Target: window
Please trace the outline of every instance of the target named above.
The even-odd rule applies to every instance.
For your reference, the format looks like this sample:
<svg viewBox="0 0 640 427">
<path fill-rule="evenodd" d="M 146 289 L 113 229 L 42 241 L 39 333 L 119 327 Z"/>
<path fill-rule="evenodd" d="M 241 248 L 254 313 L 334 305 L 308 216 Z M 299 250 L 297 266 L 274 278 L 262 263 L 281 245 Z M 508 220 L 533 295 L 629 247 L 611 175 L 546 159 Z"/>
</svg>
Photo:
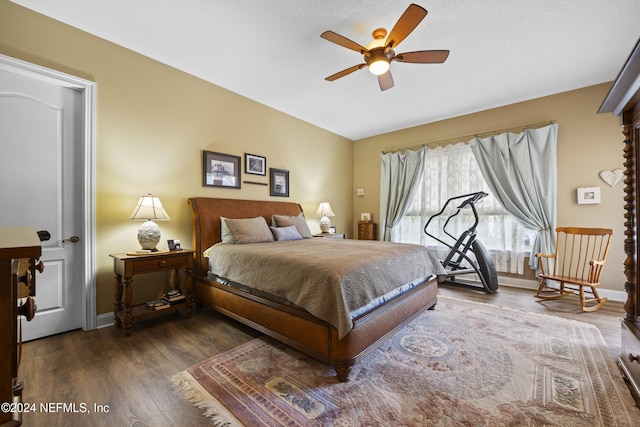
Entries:
<svg viewBox="0 0 640 427">
<path fill-rule="evenodd" d="M 507 213 L 491 194 L 468 144 L 459 143 L 427 150 L 425 167 L 423 179 L 412 204 L 399 223 L 393 230 L 392 241 L 414 243 L 435 248 L 440 258 L 444 258 L 450 250 L 424 233 L 424 227 L 430 217 L 440 211 L 449 198 L 480 191 L 490 194 L 476 204 L 480 219 L 477 231 L 477 237 L 487 248 L 491 254 L 497 271 L 510 273 L 523 274 L 525 256 L 529 253 L 535 232 L 526 228 Z M 474 219 L 470 209 L 463 209 L 447 226 L 447 231 L 456 237 L 469 227 Z M 452 203 L 447 211 L 429 226 L 429 232 L 446 241 L 455 242 L 441 231 L 449 215 L 455 212 L 458 204 Z"/>
</svg>

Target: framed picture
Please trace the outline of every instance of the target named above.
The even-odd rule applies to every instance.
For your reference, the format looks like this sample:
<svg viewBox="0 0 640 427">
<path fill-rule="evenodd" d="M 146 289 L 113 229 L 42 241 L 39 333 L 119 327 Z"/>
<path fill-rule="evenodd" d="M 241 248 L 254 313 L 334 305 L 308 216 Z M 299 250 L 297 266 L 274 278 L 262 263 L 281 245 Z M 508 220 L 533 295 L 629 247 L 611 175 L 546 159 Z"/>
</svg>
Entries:
<svg viewBox="0 0 640 427">
<path fill-rule="evenodd" d="M 586 187 L 582 188 L 578 188 L 577 191 L 578 204 L 598 204 L 601 202 L 600 193 L 600 187 Z"/>
<path fill-rule="evenodd" d="M 245 173 L 248 174 L 259 175 L 266 176 L 266 158 L 261 156 L 245 153 Z"/>
<path fill-rule="evenodd" d="M 270 168 L 270 195 L 272 196 L 289 197 L 289 171 L 280 169 Z"/>
<path fill-rule="evenodd" d="M 371 213 L 361 213 L 361 221 L 371 221 Z"/>
<path fill-rule="evenodd" d="M 241 158 L 237 156 L 203 150 L 203 186 L 234 188 L 241 188 L 240 176 L 241 170 Z"/>
</svg>

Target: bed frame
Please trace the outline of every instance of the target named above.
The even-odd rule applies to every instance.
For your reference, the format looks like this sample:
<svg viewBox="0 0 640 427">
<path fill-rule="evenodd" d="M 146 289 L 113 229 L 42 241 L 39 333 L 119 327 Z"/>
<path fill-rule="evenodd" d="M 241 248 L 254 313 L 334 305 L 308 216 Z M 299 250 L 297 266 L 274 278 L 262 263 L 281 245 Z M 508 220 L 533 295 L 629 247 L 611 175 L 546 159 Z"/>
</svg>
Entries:
<svg viewBox="0 0 640 427">
<path fill-rule="evenodd" d="M 208 261 L 202 254 L 205 249 L 221 241 L 220 217 L 235 218 L 247 218 L 263 216 L 270 225 L 272 214 L 297 215 L 303 210 L 298 203 L 285 202 L 206 198 L 189 198 L 192 215 L 193 243 L 196 254 L 194 273 L 195 294 L 198 304 L 209 307 L 334 367 L 339 381 L 347 381 L 353 366 L 426 309 L 433 309 L 437 301 L 437 280 L 433 278 L 420 283 L 410 291 L 354 319 L 353 329 L 342 339 L 338 339 L 338 332 L 334 327 L 304 311 L 267 300 L 240 290 L 207 279 Z"/>
</svg>

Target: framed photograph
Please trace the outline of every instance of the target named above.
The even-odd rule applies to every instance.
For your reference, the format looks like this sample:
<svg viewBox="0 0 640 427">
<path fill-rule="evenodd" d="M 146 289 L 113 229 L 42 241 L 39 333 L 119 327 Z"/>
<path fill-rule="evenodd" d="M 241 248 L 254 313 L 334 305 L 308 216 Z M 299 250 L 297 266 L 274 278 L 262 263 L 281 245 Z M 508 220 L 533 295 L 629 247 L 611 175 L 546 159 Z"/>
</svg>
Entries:
<svg viewBox="0 0 640 427">
<path fill-rule="evenodd" d="M 203 150 L 203 186 L 233 188 L 241 188 L 240 174 L 241 172 L 241 158 L 237 156 Z"/>
<path fill-rule="evenodd" d="M 582 188 L 577 188 L 577 194 L 578 204 L 598 204 L 601 202 L 600 191 L 600 187 L 586 187 Z"/>
<path fill-rule="evenodd" d="M 270 195 L 272 196 L 289 197 L 289 171 L 280 169 L 270 168 Z"/>
<path fill-rule="evenodd" d="M 336 227 L 337 226 L 330 226 L 329 231 L 330 234 L 335 234 L 337 230 Z"/>
<path fill-rule="evenodd" d="M 262 156 L 259 156 L 251 154 L 245 153 L 245 173 L 248 174 L 259 175 L 266 176 L 266 158 Z"/>
<path fill-rule="evenodd" d="M 360 220 L 363 221 L 371 221 L 371 213 L 361 213 L 361 217 Z"/>
</svg>

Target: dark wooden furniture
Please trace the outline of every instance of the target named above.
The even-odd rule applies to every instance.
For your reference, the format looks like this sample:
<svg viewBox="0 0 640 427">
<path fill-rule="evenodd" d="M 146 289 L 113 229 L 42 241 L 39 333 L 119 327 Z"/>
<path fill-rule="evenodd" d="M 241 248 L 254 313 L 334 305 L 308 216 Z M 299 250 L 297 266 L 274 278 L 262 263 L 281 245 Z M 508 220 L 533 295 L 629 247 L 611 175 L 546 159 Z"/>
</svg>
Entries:
<svg viewBox="0 0 640 427">
<path fill-rule="evenodd" d="M 370 221 L 358 221 L 358 240 L 376 240 L 376 224 Z"/>
<path fill-rule="evenodd" d="M 414 288 L 353 320 L 353 329 L 342 339 L 338 339 L 338 332 L 334 327 L 304 311 L 271 301 L 231 287 L 220 284 L 207 278 L 208 262 L 202 252 L 221 240 L 221 230 L 220 217 L 231 218 L 250 218 L 262 216 L 270 223 L 272 214 L 297 216 L 303 210 L 297 203 L 285 202 L 203 198 L 189 198 L 192 214 L 193 242 L 196 253 L 196 259 L 194 271 L 195 291 L 199 302 L 211 308 L 297 349 L 329 365 L 333 366 L 340 381 L 346 381 L 353 366 L 423 311 L 434 307 L 437 301 L 438 281 L 434 278 L 417 283 Z"/>
<path fill-rule="evenodd" d="M 622 321 L 622 353 L 619 358 L 620 366 L 628 380 L 637 403 L 640 407 L 640 277 L 638 273 L 638 254 L 640 254 L 640 231 L 638 227 L 638 209 L 640 205 L 640 175 L 638 168 L 640 161 L 640 40 L 624 65 L 598 112 L 603 113 L 610 113 L 620 117 L 624 139 L 625 193 L 625 231 L 624 248 L 626 255 L 624 270 L 626 279 L 625 288 L 627 299 L 624 306 L 626 315 Z"/>
<path fill-rule="evenodd" d="M 20 280 L 33 281 L 36 276 L 31 276 L 33 270 L 28 274 L 26 279 L 21 279 L 18 275 L 18 267 L 20 259 L 26 258 L 31 260 L 30 265 L 35 266 L 35 260 L 41 256 L 41 243 L 34 229 L 19 227 L 21 228 L 0 228 L 0 347 L 2 355 L 2 361 L 0 365 L 0 403 L 4 404 L 8 403 L 21 404 L 22 386 L 18 378 L 19 346 L 17 333 L 18 329 L 19 314 L 17 302 L 18 294 L 18 284 Z M 21 426 L 21 413 L 8 411 L 16 408 L 4 408 L 0 413 L 0 426 Z"/>
<path fill-rule="evenodd" d="M 139 254 L 110 254 L 114 262 L 114 271 L 116 279 L 115 288 L 114 319 L 116 327 L 124 327 L 124 335 L 129 336 L 133 322 L 180 309 L 184 309 L 187 317 L 191 316 L 192 302 L 191 288 L 192 284 L 192 272 L 194 265 L 194 250 L 182 249 L 184 250 Z M 169 271 L 169 285 L 171 289 L 181 289 L 180 269 L 184 269 L 186 273 L 185 281 L 182 290 L 186 298 L 184 302 L 172 304 L 170 308 L 161 310 L 154 310 L 147 308 L 145 304 L 132 305 L 133 291 L 132 280 L 135 275 L 163 271 Z"/>
</svg>

